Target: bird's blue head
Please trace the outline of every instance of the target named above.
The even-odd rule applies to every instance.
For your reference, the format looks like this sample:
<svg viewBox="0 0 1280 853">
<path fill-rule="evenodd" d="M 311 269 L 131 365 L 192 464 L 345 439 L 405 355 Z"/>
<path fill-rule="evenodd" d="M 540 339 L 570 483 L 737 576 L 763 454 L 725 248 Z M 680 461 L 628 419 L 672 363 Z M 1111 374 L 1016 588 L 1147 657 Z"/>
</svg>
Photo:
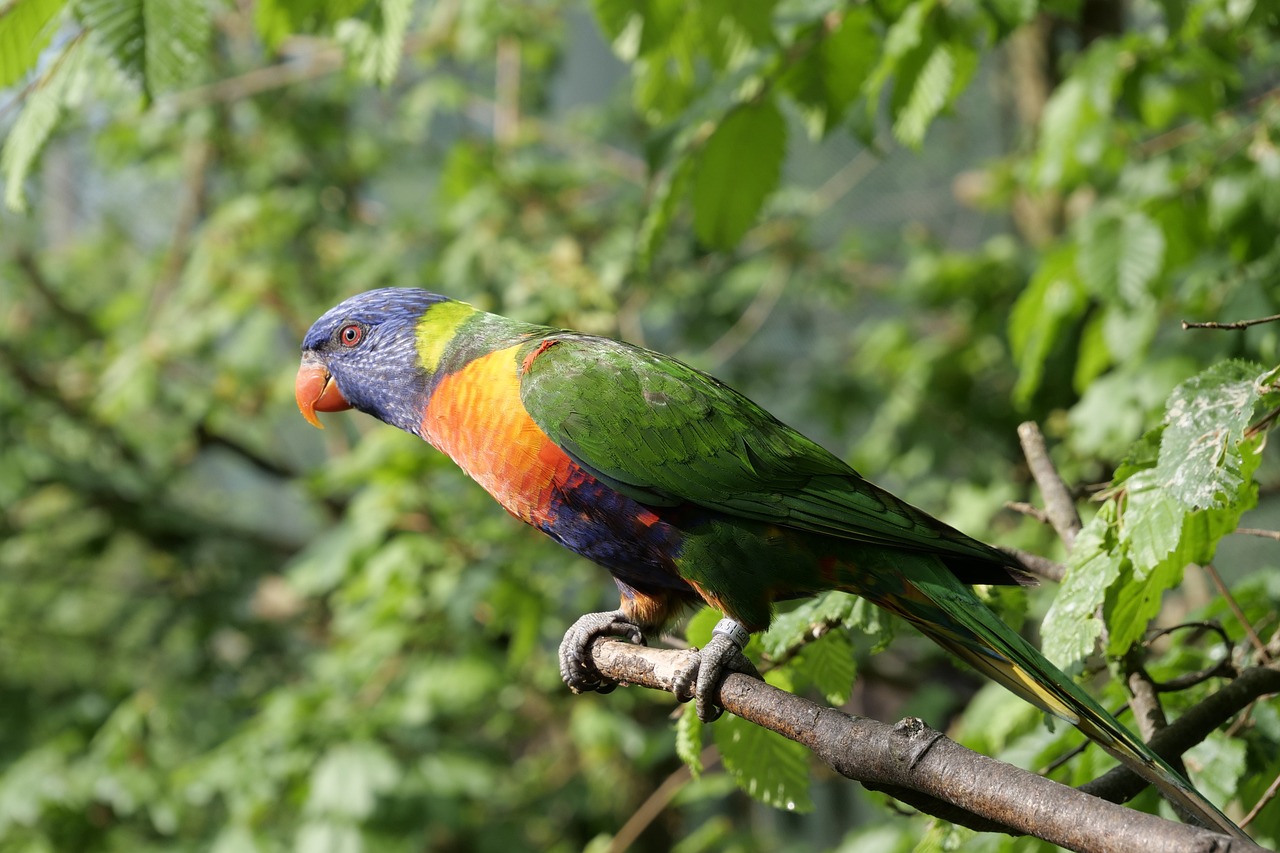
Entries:
<svg viewBox="0 0 1280 853">
<path fill-rule="evenodd" d="M 315 413 L 355 408 L 409 432 L 418 432 L 430 375 L 421 365 L 416 342 L 418 324 L 429 309 L 442 303 L 457 304 L 442 296 L 421 289 L 383 288 L 354 295 L 323 314 L 304 336 L 302 358 L 295 386 L 296 399 L 303 416 L 315 426 L 322 427 Z"/>
</svg>

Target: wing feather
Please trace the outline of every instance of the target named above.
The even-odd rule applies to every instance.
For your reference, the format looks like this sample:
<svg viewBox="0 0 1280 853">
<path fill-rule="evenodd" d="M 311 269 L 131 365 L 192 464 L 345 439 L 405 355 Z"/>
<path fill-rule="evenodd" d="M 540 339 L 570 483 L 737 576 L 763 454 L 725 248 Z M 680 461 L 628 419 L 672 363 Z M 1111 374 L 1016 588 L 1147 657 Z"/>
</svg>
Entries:
<svg viewBox="0 0 1280 853">
<path fill-rule="evenodd" d="M 1017 567 L 1013 559 L 947 526 L 866 481 L 847 464 L 711 376 L 661 354 L 605 338 L 565 333 L 542 340 L 536 357 L 526 363 L 521 382 L 521 400 L 533 420 L 567 454 L 606 483 L 650 505 L 695 504 L 732 515 L 873 544 L 927 551 L 989 564 Z"/>
</svg>

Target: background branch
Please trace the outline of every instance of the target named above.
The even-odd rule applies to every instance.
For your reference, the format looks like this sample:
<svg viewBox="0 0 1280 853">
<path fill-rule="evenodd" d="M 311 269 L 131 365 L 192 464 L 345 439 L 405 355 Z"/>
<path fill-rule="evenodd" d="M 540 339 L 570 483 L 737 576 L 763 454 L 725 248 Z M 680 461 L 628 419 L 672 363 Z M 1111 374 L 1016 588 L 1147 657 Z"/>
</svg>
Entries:
<svg viewBox="0 0 1280 853">
<path fill-rule="evenodd" d="M 725 679 L 718 698 L 726 710 L 802 744 L 841 775 L 887 793 L 920 810 L 975 829 L 1032 835 L 1070 849 L 1095 853 L 1151 851 L 1259 851 L 1258 846 L 1126 808 L 968 750 L 911 717 L 890 725 L 823 706 L 736 672 Z M 615 639 L 601 638 L 592 647 L 593 662 L 601 674 L 627 684 L 669 691 L 676 674 L 688 665 L 694 652 L 637 646 Z M 1271 674 L 1280 682 L 1280 670 L 1263 676 L 1243 676 L 1178 721 L 1195 716 L 1198 724 L 1216 718 L 1251 688 L 1267 692 Z M 1183 731 L 1176 723 L 1161 731 L 1162 751 L 1182 742 Z M 1213 701 L 1231 691 L 1229 703 Z M 1194 713 L 1212 704 L 1213 710 Z"/>
<path fill-rule="evenodd" d="M 1072 497 L 1049 457 L 1043 435 L 1035 422 L 1028 421 L 1019 425 L 1017 432 L 1032 474 L 1044 498 L 1046 515 L 1065 545 L 1068 552 L 1072 549 L 1076 535 L 1081 528 L 1081 522 Z"/>
<path fill-rule="evenodd" d="M 1188 749 L 1204 740 L 1208 735 L 1260 697 L 1280 691 L 1280 667 L 1271 664 L 1243 670 L 1239 676 L 1201 702 L 1189 708 L 1176 720 L 1156 733 L 1149 742 L 1150 748 L 1167 760 L 1180 756 Z M 1109 800 L 1123 801 L 1137 795 L 1145 786 L 1145 782 L 1123 768 L 1117 767 L 1095 780 L 1082 786 L 1083 790 Z"/>
</svg>

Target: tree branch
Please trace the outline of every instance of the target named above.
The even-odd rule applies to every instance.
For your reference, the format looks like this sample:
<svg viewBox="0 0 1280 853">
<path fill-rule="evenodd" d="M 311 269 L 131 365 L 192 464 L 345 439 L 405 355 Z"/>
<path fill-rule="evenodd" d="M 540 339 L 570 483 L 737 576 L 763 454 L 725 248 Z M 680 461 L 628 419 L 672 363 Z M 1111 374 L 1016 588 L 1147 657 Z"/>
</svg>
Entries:
<svg viewBox="0 0 1280 853">
<path fill-rule="evenodd" d="M 1182 755 L 1186 750 L 1199 743 L 1258 698 L 1273 693 L 1280 693 L 1280 666 L 1272 664 L 1244 669 L 1240 675 L 1218 691 L 1187 710 L 1176 720 L 1155 734 L 1149 744 L 1153 751 L 1168 760 Z M 1124 801 L 1136 795 L 1148 784 L 1124 768 L 1117 767 L 1095 780 L 1082 786 L 1081 790 L 1109 800 Z"/>
<path fill-rule="evenodd" d="M 1017 432 L 1033 477 L 1040 489 L 1045 503 L 1045 512 L 1069 552 L 1073 547 L 1075 538 L 1082 525 L 1072 497 L 1056 470 L 1049 456 L 1042 433 L 1035 422 L 1028 421 L 1019 425 Z"/>
<path fill-rule="evenodd" d="M 998 550 L 1010 555 L 1018 560 L 1026 568 L 1036 575 L 1056 583 L 1061 583 L 1066 573 L 1066 566 L 1061 563 L 1031 552 L 1016 548 L 1004 546 L 996 546 Z"/>
<path fill-rule="evenodd" d="M 884 791 L 922 811 L 979 830 L 1032 835 L 1073 850 L 1095 853 L 1138 853 L 1142 851 L 1210 851 L 1237 853 L 1264 849 L 1252 844 L 1120 806 L 966 749 L 911 717 L 892 726 L 814 703 L 747 676 L 733 672 L 723 682 L 718 700 L 726 710 L 808 747 L 836 772 L 875 790 Z M 599 673 L 623 683 L 669 691 L 676 675 L 690 664 L 693 652 L 639 646 L 604 637 L 593 644 L 591 657 Z M 1280 669 L 1250 678 L 1247 674 L 1161 732 L 1162 753 L 1187 735 L 1179 724 L 1193 716 L 1195 732 L 1211 720 L 1222 721 L 1222 712 L 1252 690 L 1267 693 L 1273 676 L 1280 683 Z M 1230 691 L 1230 701 L 1213 702 Z M 1215 721 L 1195 741 L 1217 726 Z"/>
<path fill-rule="evenodd" d="M 1214 321 L 1194 322 L 1183 320 L 1181 324 L 1183 330 L 1196 329 L 1237 330 L 1245 329 L 1255 325 L 1280 321 L 1280 315 L 1273 315 L 1265 317 L 1231 322 L 1218 322 Z"/>
</svg>

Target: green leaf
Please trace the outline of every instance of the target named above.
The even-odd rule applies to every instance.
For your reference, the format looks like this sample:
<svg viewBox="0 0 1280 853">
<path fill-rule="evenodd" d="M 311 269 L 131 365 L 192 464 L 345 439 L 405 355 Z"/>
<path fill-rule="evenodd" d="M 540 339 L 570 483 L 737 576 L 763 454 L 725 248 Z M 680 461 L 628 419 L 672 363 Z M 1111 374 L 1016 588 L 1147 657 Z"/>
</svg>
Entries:
<svg viewBox="0 0 1280 853">
<path fill-rule="evenodd" d="M 868 110 L 874 115 L 883 86 L 892 75 L 900 73 L 902 66 L 923 43 L 926 27 L 938 0 L 920 0 L 911 3 L 899 13 L 886 34 L 879 55 L 879 61 L 869 76 L 866 86 Z"/>
<path fill-rule="evenodd" d="M 1208 226 L 1215 231 L 1229 231 L 1247 211 L 1254 200 L 1259 187 L 1256 173 L 1222 175 L 1212 180 L 1208 194 Z"/>
<path fill-rule="evenodd" d="M 1108 589 L 1121 572 L 1121 560 L 1117 553 L 1115 525 L 1116 507 L 1114 502 L 1107 502 L 1083 528 L 1077 536 L 1069 558 L 1067 574 L 1042 624 L 1043 653 L 1052 662 L 1065 669 L 1092 653 L 1103 628 L 1095 614 Z"/>
<path fill-rule="evenodd" d="M 989 0 L 987 6 L 991 14 L 997 21 L 1002 33 L 1007 33 L 1028 22 L 1035 17 L 1038 10 L 1038 3 L 1034 0 Z"/>
<path fill-rule="evenodd" d="M 360 831 L 356 826 L 341 821 L 319 820 L 308 820 L 299 827 L 295 842 L 295 849 L 310 851 L 317 853 L 362 853 L 365 847 Z"/>
<path fill-rule="evenodd" d="M 740 787 L 757 800 L 771 806 L 789 811 L 806 812 L 812 811 L 807 748 L 774 732 L 727 713 L 712 729 L 726 769 Z"/>
<path fill-rule="evenodd" d="M 203 69 L 211 30 L 209 7 L 199 0 L 80 0 L 75 7 L 80 19 L 102 48 L 122 70 L 140 86 L 148 100 L 167 91 L 173 91 L 195 80 Z"/>
<path fill-rule="evenodd" d="M 55 28 L 49 25 L 66 5 L 66 0 L 12 0 L 0 8 L 0 90 L 13 84 L 34 67 L 40 54 L 49 43 Z"/>
<path fill-rule="evenodd" d="M 1242 439 L 1261 394 L 1259 366 L 1242 361 L 1229 361 L 1221 363 L 1178 385 L 1170 395 L 1165 418 L 1166 427 L 1161 442 L 1160 460 L 1156 472 L 1160 485 L 1190 508 L 1222 507 L 1224 497 L 1235 494 L 1244 480 Z"/>
<path fill-rule="evenodd" d="M 379 795 L 392 789 L 398 782 L 400 773 L 397 763 L 384 747 L 371 741 L 358 741 L 331 746 L 312 771 L 305 811 L 313 815 L 338 815 L 359 820 L 373 813 Z"/>
<path fill-rule="evenodd" d="M 777 186 L 786 145 L 785 121 L 776 103 L 770 97 L 755 103 L 742 105 L 730 111 L 707 140 L 699 154 L 693 189 L 694 225 L 697 236 L 705 245 L 725 249 L 735 245 L 755 220 L 767 196 Z"/>
<path fill-rule="evenodd" d="M 1163 405 L 1172 390 L 1196 365 L 1183 355 L 1172 355 L 1161 358 L 1149 358 L 1120 365 L 1095 380 L 1068 413 L 1069 436 L 1068 443 L 1076 452 L 1103 459 L 1122 457 L 1135 439 L 1141 435 L 1154 416 L 1163 410 Z"/>
<path fill-rule="evenodd" d="M 804 680 L 814 686 L 830 704 L 838 706 L 848 702 L 856 672 L 856 663 L 853 646 L 845 632 L 841 630 L 829 630 L 816 640 L 803 646 L 798 656 L 790 665 L 791 669 Z"/>
<path fill-rule="evenodd" d="M 813 640 L 815 627 L 840 625 L 868 630 L 869 619 L 865 610 L 872 610 L 872 617 L 877 616 L 881 611 L 860 598 L 847 593 L 832 591 L 803 602 L 792 609 L 778 614 L 769 629 L 760 637 L 764 651 L 773 658 L 779 658 L 786 655 L 796 647 Z"/>
<path fill-rule="evenodd" d="M 0 156 L 0 171 L 5 181 L 5 205 L 16 212 L 26 210 L 24 183 L 40 152 L 59 122 L 64 106 L 76 102 L 84 81 L 85 51 L 83 40 L 75 40 L 66 47 L 28 96 L 22 110 L 9 133 Z"/>
<path fill-rule="evenodd" d="M 265 43 L 272 49 L 276 48 L 286 39 L 297 34 L 322 32 L 342 20 L 354 16 L 369 5 L 366 0 L 279 0 L 258 0 L 254 5 L 254 19 L 255 27 Z"/>
<path fill-rule="evenodd" d="M 637 271 L 642 274 L 648 272 L 668 233 L 678 205 L 694 169 L 695 160 L 691 157 L 682 157 L 676 166 L 663 172 L 658 178 L 641 224 L 637 240 L 636 257 Z"/>
<path fill-rule="evenodd" d="M 1203 564 L 1213 561 L 1220 539 L 1237 528 L 1241 516 L 1257 504 L 1257 488 L 1252 476 L 1260 460 L 1260 438 L 1254 438 L 1242 448 L 1239 488 L 1229 496 L 1225 494 L 1220 508 L 1195 510 L 1178 500 L 1168 488 L 1159 485 L 1159 468 L 1138 472 L 1126 482 L 1126 505 L 1121 527 L 1121 541 L 1132 557 L 1125 577 L 1108 595 L 1107 620 L 1110 631 L 1108 654 L 1121 656 L 1143 637 L 1150 621 L 1160 613 L 1164 592 L 1181 583 L 1185 567 L 1190 563 Z"/>
<path fill-rule="evenodd" d="M 704 646 L 710 641 L 714 627 L 722 617 L 721 613 L 712 607 L 702 607 L 689 618 L 685 626 L 685 634 L 686 640 L 691 646 L 700 648 Z"/>
<path fill-rule="evenodd" d="M 689 769 L 694 779 L 699 778 L 704 768 L 701 759 L 705 726 L 694 711 L 692 704 L 686 704 L 683 711 L 677 718 L 675 725 L 675 744 L 676 754 Z"/>
<path fill-rule="evenodd" d="M 1240 795 L 1240 783 L 1249 769 L 1246 740 L 1236 737 L 1230 737 L 1219 731 L 1213 731 L 1201 742 L 1190 748 L 1184 755 L 1191 779 L 1199 790 L 1216 803 L 1226 803 Z"/>
<path fill-rule="evenodd" d="M 176 90 L 197 80 L 202 73 L 212 30 L 208 4 L 200 0 L 145 0 L 144 7 L 146 33 L 146 91 L 152 96 Z"/>
<path fill-rule="evenodd" d="M 1076 366 L 1072 378 L 1072 387 L 1079 392 L 1085 391 L 1093 380 L 1105 372 L 1114 362 L 1113 354 L 1108 347 L 1105 332 L 1106 314 L 1095 311 L 1084 325 L 1078 346 Z"/>
<path fill-rule="evenodd" d="M 1260 460 L 1261 439 L 1243 440 L 1266 378 L 1256 365 L 1225 361 L 1178 385 L 1170 395 L 1164 427 L 1148 432 L 1130 450 L 1113 480 L 1124 492 L 1110 499 L 1077 540 L 1066 580 L 1045 621 L 1046 656 L 1063 666 L 1087 654 L 1100 630 L 1092 614 L 1105 597 L 1109 655 L 1120 656 L 1143 638 L 1150 620 L 1159 614 L 1165 592 L 1180 583 L 1186 564 L 1211 562 L 1221 538 L 1235 529 L 1242 514 L 1256 505 L 1257 488 L 1252 476 Z"/>
<path fill-rule="evenodd" d="M 1186 563 L 1171 559 L 1161 563 L 1140 579 L 1131 564 L 1126 564 L 1125 571 L 1107 597 L 1106 619 L 1109 630 L 1107 654 L 1112 657 L 1121 657 L 1145 635 L 1150 622 L 1161 610 L 1164 593 L 1181 582 Z"/>
<path fill-rule="evenodd" d="M 779 0 L 751 0 L 751 2 L 740 2 L 740 0 L 721 0 L 722 5 L 717 9 L 715 4 L 705 4 L 706 12 L 715 17 L 726 17 L 734 21 L 748 37 L 753 45 L 766 46 L 776 45 L 777 40 L 773 25 L 773 14 Z"/>
<path fill-rule="evenodd" d="M 1130 557 L 1134 564 L 1134 577 L 1140 581 L 1176 548 L 1181 537 L 1183 521 L 1188 508 L 1160 486 L 1156 472 L 1149 469 L 1135 474 L 1125 482 L 1126 493 L 1121 540 L 1127 543 Z"/>
<path fill-rule="evenodd" d="M 1113 475 L 1112 486 L 1118 486 L 1137 473 L 1155 467 L 1158 461 L 1159 449 L 1164 429 L 1163 424 L 1149 431 L 1132 443 Z"/>
<path fill-rule="evenodd" d="M 956 60 L 950 45 L 942 43 L 932 48 L 919 72 L 911 78 L 898 80 L 897 86 L 909 87 L 910 94 L 905 104 L 895 117 L 893 132 L 900 142 L 911 147 L 918 147 L 923 141 L 925 133 L 930 123 L 947 104 L 956 78 Z"/>
<path fill-rule="evenodd" d="M 844 14 L 835 28 L 828 31 L 825 19 L 797 32 L 794 45 L 802 45 L 815 40 L 817 45 L 807 52 L 787 70 L 782 79 L 783 84 L 805 112 L 810 133 L 815 139 L 824 136 L 840 123 L 848 106 L 860 93 L 875 63 L 880 39 L 874 27 L 874 16 L 869 7 L 853 7 Z"/>
<path fill-rule="evenodd" d="M 393 82 L 400 65 L 404 41 L 412 10 L 412 0 L 380 0 L 378 20 L 371 23 L 354 17 L 339 21 L 335 28 L 335 37 L 345 50 L 351 67 L 360 78 L 388 85 Z"/>
<path fill-rule="evenodd" d="M 1140 211 L 1128 211 L 1118 214 L 1111 212 L 1088 216 L 1081 227 L 1078 263 L 1081 279 L 1091 293 L 1107 299 L 1117 292 L 1128 305 L 1142 306 L 1149 295 L 1149 286 L 1162 270 L 1165 256 L 1165 240 L 1163 232 L 1157 224 Z"/>
<path fill-rule="evenodd" d="M 1009 318 L 1008 332 L 1012 354 L 1019 371 L 1013 399 L 1023 406 L 1028 404 L 1040 386 L 1046 361 L 1060 338 L 1083 313 L 1088 304 L 1076 270 L 1074 248 L 1063 245 L 1047 255 L 1014 305 Z"/>
<path fill-rule="evenodd" d="M 1038 149 L 1031 165 L 1030 182 L 1043 189 L 1057 190 L 1085 179 L 1090 168 L 1098 164 L 1111 149 L 1112 113 L 1124 63 L 1119 56 L 1120 48 L 1113 40 L 1097 40 L 1090 48 L 1087 56 L 1054 91 L 1043 111 Z"/>
</svg>

